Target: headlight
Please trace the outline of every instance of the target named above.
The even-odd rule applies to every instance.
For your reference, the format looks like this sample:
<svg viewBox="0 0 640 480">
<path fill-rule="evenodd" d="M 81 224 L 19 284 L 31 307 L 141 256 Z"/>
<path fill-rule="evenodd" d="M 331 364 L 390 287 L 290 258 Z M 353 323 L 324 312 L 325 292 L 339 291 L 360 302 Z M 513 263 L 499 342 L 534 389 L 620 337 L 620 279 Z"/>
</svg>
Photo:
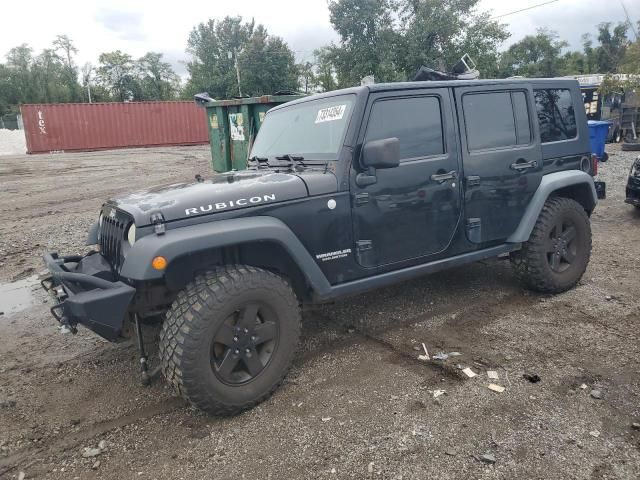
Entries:
<svg viewBox="0 0 640 480">
<path fill-rule="evenodd" d="M 636 159 L 632 165 L 630 172 L 630 175 L 633 176 L 640 176 L 640 157 L 636 158 Z"/>
<path fill-rule="evenodd" d="M 136 238 L 136 229 L 135 224 L 132 223 L 128 230 L 127 237 L 127 239 L 130 245 L 133 246 L 135 242 Z"/>
<path fill-rule="evenodd" d="M 100 213 L 99 218 L 99 227 L 102 227 L 103 219 L 103 215 L 104 214 Z"/>
</svg>

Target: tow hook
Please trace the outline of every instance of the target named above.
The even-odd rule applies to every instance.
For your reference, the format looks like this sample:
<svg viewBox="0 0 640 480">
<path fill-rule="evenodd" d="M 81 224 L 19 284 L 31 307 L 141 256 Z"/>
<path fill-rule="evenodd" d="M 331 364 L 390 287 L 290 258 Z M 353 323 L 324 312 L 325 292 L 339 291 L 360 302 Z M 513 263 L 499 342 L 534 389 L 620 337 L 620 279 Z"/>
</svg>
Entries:
<svg viewBox="0 0 640 480">
<path fill-rule="evenodd" d="M 64 309 L 62 304 L 58 304 L 53 306 L 50 310 L 52 314 L 60 324 L 59 330 L 61 334 L 77 334 L 77 325 L 70 322 L 69 318 L 64 314 Z"/>
<path fill-rule="evenodd" d="M 78 331 L 76 326 L 71 324 L 66 316 L 63 316 L 60 321 L 60 326 L 59 330 L 61 334 L 68 334 L 70 333 L 74 335 L 78 333 L 76 332 Z"/>
<path fill-rule="evenodd" d="M 138 345 L 140 355 L 141 375 L 141 381 L 143 385 L 148 386 L 153 382 L 153 380 L 159 376 L 161 370 L 160 365 L 150 370 L 148 364 L 148 358 L 145 350 L 143 333 L 142 332 L 142 326 L 140 318 L 137 314 L 133 314 L 133 321 L 135 326 Z"/>
</svg>

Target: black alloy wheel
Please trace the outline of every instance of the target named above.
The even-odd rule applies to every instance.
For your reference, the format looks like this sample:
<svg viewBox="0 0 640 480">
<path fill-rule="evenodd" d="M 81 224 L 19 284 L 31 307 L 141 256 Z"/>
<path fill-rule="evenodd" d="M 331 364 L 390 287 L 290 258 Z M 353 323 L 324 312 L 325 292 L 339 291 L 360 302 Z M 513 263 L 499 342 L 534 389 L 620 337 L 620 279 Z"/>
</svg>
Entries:
<svg viewBox="0 0 640 480">
<path fill-rule="evenodd" d="M 256 378 L 268 365 L 277 346 L 278 328 L 277 318 L 270 309 L 263 305 L 253 303 L 245 306 L 228 317 L 220 327 L 213 338 L 211 353 L 211 366 L 215 375 L 223 382 L 229 385 L 242 385 Z"/>
<path fill-rule="evenodd" d="M 576 227 L 570 219 L 564 218 L 559 218 L 551 230 L 547 247 L 547 260 L 552 271 L 558 273 L 562 273 L 568 269 L 575 260 L 577 255 L 576 236 Z"/>
</svg>

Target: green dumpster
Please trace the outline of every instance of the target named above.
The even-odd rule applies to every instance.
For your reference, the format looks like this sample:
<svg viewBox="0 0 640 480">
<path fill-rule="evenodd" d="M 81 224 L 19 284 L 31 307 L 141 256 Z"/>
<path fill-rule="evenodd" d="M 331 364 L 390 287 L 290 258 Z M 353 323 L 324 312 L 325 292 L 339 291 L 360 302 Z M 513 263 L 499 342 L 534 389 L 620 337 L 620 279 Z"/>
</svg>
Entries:
<svg viewBox="0 0 640 480">
<path fill-rule="evenodd" d="M 273 107 L 302 97 L 302 95 L 267 95 L 259 97 L 224 100 L 208 100 L 205 104 L 199 103 L 206 108 L 213 169 L 217 172 L 225 172 L 233 169 L 241 170 L 246 168 L 248 155 L 256 135 L 264 119 L 266 112 Z"/>
</svg>

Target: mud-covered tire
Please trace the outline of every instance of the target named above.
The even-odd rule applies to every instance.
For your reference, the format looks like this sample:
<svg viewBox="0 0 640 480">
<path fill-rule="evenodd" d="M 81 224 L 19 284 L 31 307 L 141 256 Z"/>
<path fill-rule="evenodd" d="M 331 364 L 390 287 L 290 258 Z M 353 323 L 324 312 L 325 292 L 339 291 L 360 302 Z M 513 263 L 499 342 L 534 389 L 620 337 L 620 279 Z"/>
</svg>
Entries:
<svg viewBox="0 0 640 480">
<path fill-rule="evenodd" d="M 510 258 L 516 274 L 525 286 L 535 291 L 547 293 L 559 293 L 568 290 L 576 285 L 586 270 L 590 257 L 592 242 L 589 218 L 582 206 L 574 200 L 561 197 L 551 197 L 546 202 L 539 216 L 528 241 L 523 244 L 522 249 L 512 253 Z M 575 235 L 567 246 L 553 237 L 562 238 L 565 226 L 568 238 L 572 226 Z"/>
<path fill-rule="evenodd" d="M 222 267 L 197 277 L 180 292 L 167 313 L 160 334 L 160 357 L 164 376 L 177 392 L 197 407 L 212 415 L 234 415 L 250 408 L 267 399 L 281 383 L 289 370 L 298 344 L 300 332 L 300 311 L 298 299 L 289 284 L 281 277 L 268 271 L 249 266 L 234 265 Z M 253 305 L 256 310 L 253 314 L 256 331 L 269 320 L 270 333 L 275 339 L 258 346 L 249 345 L 255 336 L 243 338 L 244 333 L 234 323 L 240 324 L 247 309 L 247 305 Z M 246 364 L 242 356 L 231 371 L 222 376 L 222 363 L 239 351 L 215 342 L 223 337 L 223 343 L 244 342 L 240 355 L 244 355 L 244 346 L 251 347 L 254 358 L 247 347 Z M 249 372 L 249 358 L 260 359 L 268 342 L 271 348 L 261 370 L 253 378 Z M 240 367 L 245 367 L 250 378 L 244 382 L 229 379 L 240 374 Z M 215 348 L 222 348 L 226 351 L 220 355 L 220 368 L 216 363 Z"/>
</svg>

